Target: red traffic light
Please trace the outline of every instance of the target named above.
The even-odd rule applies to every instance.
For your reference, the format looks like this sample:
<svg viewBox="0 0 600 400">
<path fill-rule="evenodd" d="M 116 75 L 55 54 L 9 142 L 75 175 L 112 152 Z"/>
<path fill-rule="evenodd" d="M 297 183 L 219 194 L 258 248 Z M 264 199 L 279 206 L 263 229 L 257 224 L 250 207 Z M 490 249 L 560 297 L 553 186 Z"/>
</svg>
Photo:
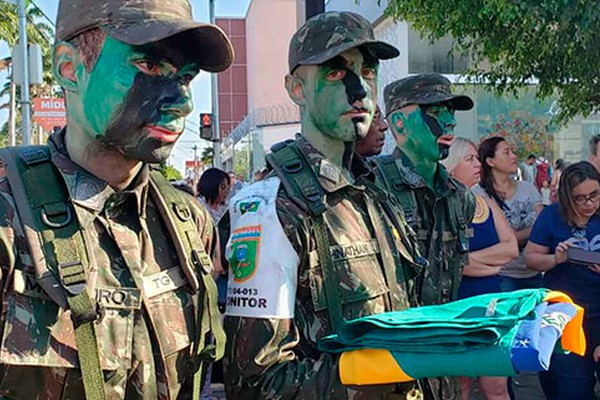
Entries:
<svg viewBox="0 0 600 400">
<path fill-rule="evenodd" d="M 212 114 L 208 113 L 201 113 L 200 116 L 200 123 L 201 127 L 206 128 L 208 128 L 212 126 Z"/>
</svg>

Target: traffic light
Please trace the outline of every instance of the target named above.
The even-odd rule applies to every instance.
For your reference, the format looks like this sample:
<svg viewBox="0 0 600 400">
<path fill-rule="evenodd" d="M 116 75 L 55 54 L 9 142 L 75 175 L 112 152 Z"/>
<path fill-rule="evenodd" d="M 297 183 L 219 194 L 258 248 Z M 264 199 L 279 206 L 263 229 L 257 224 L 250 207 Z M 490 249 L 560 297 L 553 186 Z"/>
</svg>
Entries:
<svg viewBox="0 0 600 400">
<path fill-rule="evenodd" d="M 214 140 L 213 129 L 213 115 L 210 113 L 200 113 L 200 137 L 203 139 L 212 141 Z"/>
</svg>

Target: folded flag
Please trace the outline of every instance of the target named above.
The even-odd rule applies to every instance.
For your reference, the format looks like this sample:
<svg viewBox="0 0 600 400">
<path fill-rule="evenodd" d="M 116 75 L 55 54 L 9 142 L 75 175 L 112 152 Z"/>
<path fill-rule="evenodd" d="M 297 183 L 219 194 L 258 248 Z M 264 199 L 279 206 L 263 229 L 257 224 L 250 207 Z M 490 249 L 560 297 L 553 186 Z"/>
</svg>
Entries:
<svg viewBox="0 0 600 400">
<path fill-rule="evenodd" d="M 519 372 L 524 371 L 528 371 L 532 372 L 548 370 L 550 363 L 550 359 L 556 345 L 563 332 L 565 325 L 576 315 L 577 310 L 573 304 L 565 303 L 555 303 L 551 304 L 544 302 L 536 307 L 535 312 L 536 316 L 535 319 L 522 321 L 512 343 L 511 354 L 512 363 L 515 370 Z"/>
<path fill-rule="evenodd" d="M 583 309 L 573 303 L 569 297 L 559 292 L 552 292 L 545 289 L 529 289 L 512 292 L 481 295 L 441 305 L 414 308 L 399 312 L 392 312 L 369 316 L 346 322 L 341 326 L 337 334 L 323 338 L 319 343 L 319 349 L 327 352 L 342 353 L 340 361 L 340 376 L 344 384 L 378 384 L 409 381 L 426 377 L 447 376 L 512 376 L 518 371 L 540 371 L 548 368 L 551 354 L 560 338 L 561 348 L 581 355 L 585 354 L 585 340 L 582 329 Z"/>
</svg>

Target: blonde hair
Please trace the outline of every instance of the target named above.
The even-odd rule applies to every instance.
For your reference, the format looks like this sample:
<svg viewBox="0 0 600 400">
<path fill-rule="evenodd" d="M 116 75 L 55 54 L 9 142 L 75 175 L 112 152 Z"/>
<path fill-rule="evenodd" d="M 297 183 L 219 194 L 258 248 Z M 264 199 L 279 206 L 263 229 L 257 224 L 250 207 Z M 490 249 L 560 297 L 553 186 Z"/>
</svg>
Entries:
<svg viewBox="0 0 600 400">
<path fill-rule="evenodd" d="M 440 161 L 450 174 L 454 169 L 460 162 L 467 153 L 470 148 L 477 150 L 476 144 L 472 141 L 468 139 L 461 137 L 455 137 L 449 149 L 448 157 Z"/>
</svg>

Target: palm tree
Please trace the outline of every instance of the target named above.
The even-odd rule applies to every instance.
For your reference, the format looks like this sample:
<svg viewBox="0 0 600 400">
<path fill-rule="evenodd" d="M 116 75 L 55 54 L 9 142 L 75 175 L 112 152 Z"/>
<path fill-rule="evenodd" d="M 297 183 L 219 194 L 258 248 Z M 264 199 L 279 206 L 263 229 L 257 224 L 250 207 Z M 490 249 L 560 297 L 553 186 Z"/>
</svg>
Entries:
<svg viewBox="0 0 600 400">
<path fill-rule="evenodd" d="M 51 62 L 53 28 L 47 23 L 40 20 L 44 15 L 41 10 L 31 3 L 26 0 L 27 25 L 28 43 L 33 44 L 39 44 L 42 50 L 43 64 L 43 72 L 44 84 L 30 88 L 32 96 L 36 96 L 42 94 L 50 94 L 54 85 L 51 69 L 52 60 Z M 16 5 L 0 0 L 0 37 L 0 41 L 6 42 L 9 47 L 13 47 L 18 43 L 19 35 L 18 10 Z M 10 94 L 10 87 L 11 77 L 7 75 L 7 81 L 0 90 L 0 99 Z M 4 145 L 7 141 L 8 121 L 0 129 L 0 146 Z M 0 101 L 0 108 L 5 108 L 9 107 L 10 99 L 6 102 Z M 20 121 L 20 110 L 17 108 L 16 117 Z M 17 127 L 21 124 L 17 123 Z"/>
<path fill-rule="evenodd" d="M 53 35 L 53 28 L 47 23 L 39 21 L 44 15 L 41 10 L 32 4 L 27 4 L 27 31 L 29 43 L 36 43 L 44 47 L 50 48 Z M 0 0 L 0 14 L 3 18 L 0 21 L 0 41 L 5 41 L 11 48 L 18 42 L 19 34 L 18 11 L 16 5 L 8 3 L 4 0 Z"/>
</svg>

